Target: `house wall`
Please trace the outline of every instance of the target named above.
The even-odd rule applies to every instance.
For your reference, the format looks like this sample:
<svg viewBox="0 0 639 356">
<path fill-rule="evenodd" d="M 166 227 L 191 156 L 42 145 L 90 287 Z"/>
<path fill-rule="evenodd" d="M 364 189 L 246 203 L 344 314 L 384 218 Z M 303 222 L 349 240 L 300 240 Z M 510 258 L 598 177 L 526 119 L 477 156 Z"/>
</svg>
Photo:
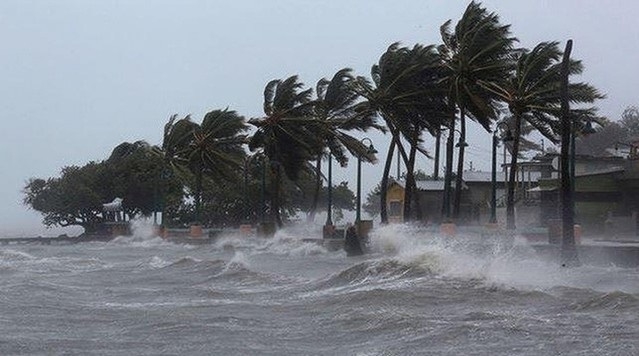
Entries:
<svg viewBox="0 0 639 356">
<path fill-rule="evenodd" d="M 400 223 L 404 221 L 403 216 L 403 209 L 404 199 L 405 195 L 403 187 L 397 184 L 392 184 L 389 188 L 387 192 L 387 197 L 386 201 L 388 214 L 389 222 L 394 223 Z M 399 209 L 394 208 L 399 204 Z"/>
<path fill-rule="evenodd" d="M 627 204 L 623 204 L 624 198 L 624 194 L 615 173 L 588 176 L 577 176 L 575 180 L 575 191 L 574 195 L 575 207 L 575 223 L 582 225 L 585 231 L 592 233 L 603 233 L 606 219 L 610 213 L 618 213 Z M 548 220 L 560 218 L 560 207 L 559 189 L 542 192 L 540 216 L 541 226 L 547 226 Z M 553 180 L 540 180 L 540 186 L 546 189 L 558 187 L 559 181 L 555 179 Z"/>
<path fill-rule="evenodd" d="M 443 191 L 419 191 L 419 196 L 422 213 L 422 218 L 425 223 L 440 223 L 442 218 L 441 211 L 443 203 Z"/>
</svg>

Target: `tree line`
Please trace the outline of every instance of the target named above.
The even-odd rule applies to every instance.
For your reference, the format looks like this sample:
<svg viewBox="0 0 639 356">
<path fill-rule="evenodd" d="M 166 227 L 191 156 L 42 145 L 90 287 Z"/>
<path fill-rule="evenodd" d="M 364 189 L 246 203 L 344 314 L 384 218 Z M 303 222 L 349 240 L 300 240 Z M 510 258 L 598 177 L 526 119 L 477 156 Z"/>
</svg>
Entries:
<svg viewBox="0 0 639 356">
<path fill-rule="evenodd" d="M 408 47 L 393 42 L 372 67 L 369 77 L 357 75 L 347 68 L 338 71 L 332 78 L 319 80 L 313 88 L 307 87 L 296 75 L 268 82 L 264 89 L 263 116 L 247 120 L 232 110 L 214 110 L 206 114 L 200 124 L 189 117 L 171 117 L 165 126 L 162 145 L 151 146 L 143 142 L 125 143 L 117 147 L 105 164 L 93 163 L 81 168 L 66 167 L 60 179 L 31 179 L 25 188 L 25 203 L 45 216 L 45 225 L 62 225 L 96 218 L 94 197 L 122 196 L 131 212 L 147 216 L 159 210 L 158 199 L 138 205 L 132 203 L 135 197 L 162 196 L 164 216 L 182 224 L 188 219 L 200 223 L 213 224 L 212 216 L 227 214 L 226 222 L 270 220 L 279 226 L 303 206 L 311 219 L 319 208 L 325 178 L 320 162 L 328 157 L 345 167 L 351 158 L 373 163 L 378 159 L 358 137 L 359 133 L 374 130 L 391 135 L 379 186 L 380 215 L 382 223 L 387 223 L 386 198 L 393 156 L 398 153 L 406 168 L 404 214 L 406 220 L 419 218 L 419 204 L 415 181 L 417 155 L 429 155 L 423 144 L 429 138 L 434 139 L 438 148 L 442 135 L 446 132 L 443 215 L 448 221 L 459 217 L 468 119 L 477 122 L 488 134 L 498 129 L 513 136 L 510 167 L 517 167 L 521 136 L 532 129 L 557 144 L 561 138 L 560 111 L 561 61 L 563 53 L 557 41 L 542 42 L 531 49 L 518 47 L 509 25 L 502 24 L 498 15 L 473 0 L 455 24 L 450 19 L 440 27 L 441 43 Z M 576 133 L 591 122 L 604 123 L 593 104 L 605 96 L 586 82 L 569 82 L 568 93 L 571 105 L 570 116 Z M 55 191 L 63 180 L 85 179 L 91 169 L 111 171 L 111 183 L 87 189 L 106 192 L 76 199 L 75 212 L 69 212 L 72 196 Z M 514 190 L 507 189 L 507 224 L 514 228 Z M 582 74 L 583 65 L 580 61 L 570 60 L 570 76 Z M 513 188 L 517 169 L 511 169 L 508 186 Z M 346 183 L 342 185 L 344 197 L 353 197 Z M 436 151 L 435 172 L 439 169 L 439 155 Z M 146 187 L 123 182 L 147 182 Z M 57 206 L 46 206 L 45 202 L 56 200 Z M 353 208 L 352 199 L 341 206 Z M 456 173 L 453 166 L 455 150 L 457 154 Z M 297 195 L 304 201 L 294 204 Z M 96 181 L 105 180 L 97 172 Z M 142 165 L 132 169 L 133 161 Z"/>
</svg>

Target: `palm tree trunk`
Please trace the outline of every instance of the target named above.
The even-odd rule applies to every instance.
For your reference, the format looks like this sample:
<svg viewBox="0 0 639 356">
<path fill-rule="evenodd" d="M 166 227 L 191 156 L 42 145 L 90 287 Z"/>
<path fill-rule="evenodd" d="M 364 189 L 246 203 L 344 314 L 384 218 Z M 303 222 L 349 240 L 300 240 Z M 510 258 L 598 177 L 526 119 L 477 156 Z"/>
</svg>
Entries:
<svg viewBox="0 0 639 356">
<path fill-rule="evenodd" d="M 283 227 L 283 223 L 281 215 L 280 206 L 280 200 L 281 188 L 280 190 L 281 182 L 281 170 L 279 164 L 275 164 L 274 171 L 275 169 L 274 190 L 271 195 L 272 201 L 271 206 L 273 215 L 275 222 L 279 228 Z"/>
<path fill-rule="evenodd" d="M 440 152 L 441 134 L 441 130 L 437 130 L 435 148 L 434 166 L 433 173 L 433 178 L 434 180 L 438 180 L 439 176 L 439 168 Z"/>
<path fill-rule="evenodd" d="M 411 221 L 413 217 L 412 210 L 413 197 L 416 191 L 415 186 L 416 186 L 414 174 L 414 168 L 416 156 L 417 148 L 417 140 L 419 133 L 418 129 L 414 131 L 413 135 L 411 147 L 409 155 L 409 159 L 406 165 L 407 174 L 406 175 L 405 193 L 404 204 L 404 221 L 406 222 Z"/>
<path fill-rule="evenodd" d="M 381 224 L 388 224 L 388 216 L 387 205 L 386 201 L 388 189 L 388 184 L 391 167 L 395 148 L 395 140 L 391 139 L 387 155 L 380 185 L 380 212 Z"/>
<path fill-rule="evenodd" d="M 317 209 L 319 198 L 322 183 L 321 172 L 321 162 L 322 158 L 321 155 L 317 158 L 315 170 L 316 178 L 312 201 L 307 218 L 307 222 L 312 222 L 314 221 Z"/>
<path fill-rule="evenodd" d="M 202 164 L 199 164 L 199 165 L 196 176 L 196 189 L 195 200 L 196 220 L 196 224 L 201 224 L 201 206 L 202 184 L 203 168 Z"/>
<path fill-rule="evenodd" d="M 457 170 L 455 192 L 455 196 L 453 210 L 453 216 L 455 219 L 459 218 L 462 194 L 463 171 L 464 165 L 465 145 L 461 144 L 459 148 L 458 158 L 457 165 Z M 466 130 L 465 119 L 465 113 L 463 105 L 460 109 L 460 136 L 459 143 L 465 143 Z"/>
<path fill-rule="evenodd" d="M 442 219 L 446 222 L 450 220 L 450 202 L 451 188 L 452 172 L 453 158 L 454 140 L 455 118 L 453 112 L 449 126 L 449 130 L 446 147 L 446 161 L 444 181 L 444 190 L 442 200 Z"/>
<path fill-rule="evenodd" d="M 514 208 L 515 200 L 515 184 L 517 172 L 517 161 L 520 141 L 521 129 L 521 123 L 522 119 L 520 113 L 514 113 L 515 120 L 514 137 L 511 159 L 509 177 L 507 192 L 506 212 L 507 214 L 506 218 L 507 222 L 507 229 L 512 230 L 516 229 Z"/>
</svg>

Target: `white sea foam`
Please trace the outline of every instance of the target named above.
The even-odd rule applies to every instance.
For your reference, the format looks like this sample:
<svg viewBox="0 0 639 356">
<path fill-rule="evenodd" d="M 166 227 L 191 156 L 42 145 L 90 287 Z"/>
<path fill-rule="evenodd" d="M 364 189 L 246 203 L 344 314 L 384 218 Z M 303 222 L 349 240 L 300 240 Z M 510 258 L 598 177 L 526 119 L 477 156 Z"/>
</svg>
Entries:
<svg viewBox="0 0 639 356">
<path fill-rule="evenodd" d="M 303 239 L 317 235 L 306 230 L 302 230 L 298 229 L 282 229 L 276 232 L 275 236 L 271 239 L 267 240 L 266 249 L 269 252 L 282 255 L 299 256 L 305 256 L 325 253 L 328 251 L 323 246 L 313 241 Z"/>
<path fill-rule="evenodd" d="M 0 249 L 0 262 L 4 262 L 25 261 L 32 260 L 36 259 L 36 257 L 25 252 L 11 249 Z"/>
<path fill-rule="evenodd" d="M 551 261 L 539 255 L 522 239 L 516 239 L 511 243 L 505 242 L 506 238 L 500 239 L 496 238 L 489 241 L 477 241 L 477 237 L 463 236 L 444 238 L 409 225 L 387 225 L 374 230 L 371 234 L 370 245 L 371 249 L 386 256 L 390 255 L 405 264 L 418 264 L 444 277 L 469 280 L 478 280 L 490 286 L 528 290 L 547 290 L 560 286 L 592 289 L 606 292 L 618 290 L 636 293 L 639 288 L 628 281 L 620 278 L 611 280 L 611 268 L 584 266 L 573 268 L 562 268 L 557 261 Z"/>
<path fill-rule="evenodd" d="M 165 245 L 174 245 L 155 234 L 153 223 L 147 219 L 131 220 L 131 236 L 118 236 L 109 243 L 123 245 L 129 245 L 137 247 L 153 247 Z"/>
<path fill-rule="evenodd" d="M 173 263 L 171 262 L 163 259 L 158 256 L 153 256 L 149 262 L 147 264 L 153 268 L 163 268 Z"/>
<path fill-rule="evenodd" d="M 278 255 L 299 256 L 305 256 L 322 254 L 327 252 L 326 248 L 319 244 L 305 239 L 309 237 L 321 237 L 316 231 L 311 232 L 307 229 L 301 229 L 298 227 L 293 229 L 287 228 L 278 230 L 273 237 L 269 238 L 246 237 L 239 234 L 230 234 L 219 237 L 214 246 L 218 249 L 230 251 L 241 250 L 248 254 L 257 253 L 270 253 Z"/>
</svg>

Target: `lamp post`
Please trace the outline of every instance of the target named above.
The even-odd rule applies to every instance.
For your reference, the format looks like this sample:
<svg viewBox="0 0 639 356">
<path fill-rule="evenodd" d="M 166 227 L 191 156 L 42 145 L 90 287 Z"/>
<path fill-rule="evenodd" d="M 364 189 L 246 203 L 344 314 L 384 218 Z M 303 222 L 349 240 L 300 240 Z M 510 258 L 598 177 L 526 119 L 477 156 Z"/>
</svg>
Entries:
<svg viewBox="0 0 639 356">
<path fill-rule="evenodd" d="M 454 129 L 460 134 L 459 139 L 455 147 L 459 148 L 459 153 L 457 165 L 457 174 L 455 178 L 455 192 L 453 206 L 453 210 L 452 214 L 454 219 L 459 218 L 461 205 L 463 182 L 463 153 L 466 147 L 470 146 L 463 140 L 464 136 L 460 130 Z"/>
<path fill-rule="evenodd" d="M 468 146 L 468 144 L 461 139 L 461 132 L 456 129 L 452 129 L 452 133 L 449 127 L 448 129 L 449 131 L 446 146 L 446 162 L 444 180 L 444 193 L 442 199 L 442 217 L 446 222 L 450 222 L 451 209 L 451 201 L 450 197 L 451 193 L 452 169 L 453 168 L 448 165 L 452 166 L 453 156 L 453 151 L 454 147 Z M 460 138 L 457 144 L 453 145 L 454 139 L 454 132 L 456 131 L 460 133 Z"/>
<path fill-rule="evenodd" d="M 167 221 L 165 218 L 166 192 L 167 181 L 172 177 L 173 173 L 168 167 L 164 166 L 161 171 L 160 176 L 161 180 L 160 185 L 160 199 L 161 212 L 160 221 L 160 225 L 165 229 Z"/>
<path fill-rule="evenodd" d="M 358 225 L 361 220 L 361 155 L 358 155 L 357 168 L 357 197 L 356 205 L 357 203 L 356 210 L 356 224 Z M 364 138 L 360 141 L 364 144 L 368 143 L 369 145 L 366 154 L 368 155 L 377 153 L 377 151 L 374 147 L 371 140 L 368 138 Z"/>
<path fill-rule="evenodd" d="M 500 126 L 506 125 L 507 129 L 504 137 L 502 140 L 505 142 L 514 140 L 512 133 L 508 127 L 506 122 L 500 121 L 493 132 L 492 143 L 492 160 L 491 183 L 492 183 L 491 190 L 491 215 L 489 223 L 493 224 L 497 224 L 496 209 L 496 173 L 497 149 L 499 140 L 497 136 L 497 132 Z"/>
<path fill-rule="evenodd" d="M 264 154 L 262 161 L 262 171 L 260 197 L 261 197 L 260 216 L 260 221 L 261 225 L 264 225 L 266 221 L 265 220 L 265 210 L 266 203 L 265 203 L 266 181 L 266 157 Z"/>
<path fill-rule="evenodd" d="M 325 225 L 330 226 L 334 225 L 333 224 L 332 217 L 332 155 L 329 151 L 328 158 L 328 170 L 327 193 L 328 204 L 327 209 L 327 217 Z"/>
<path fill-rule="evenodd" d="M 463 141 L 461 131 L 458 129 L 454 129 L 454 131 L 460 134 L 459 140 L 458 141 L 455 145 L 455 147 L 459 148 L 462 147 L 468 147 L 469 145 L 467 142 Z"/>
<path fill-rule="evenodd" d="M 332 216 L 332 155 L 329 151 L 328 158 L 328 163 L 327 200 L 328 200 L 327 205 L 327 217 L 325 225 L 323 229 L 323 238 L 334 238 L 335 229 L 333 225 Z"/>
</svg>

